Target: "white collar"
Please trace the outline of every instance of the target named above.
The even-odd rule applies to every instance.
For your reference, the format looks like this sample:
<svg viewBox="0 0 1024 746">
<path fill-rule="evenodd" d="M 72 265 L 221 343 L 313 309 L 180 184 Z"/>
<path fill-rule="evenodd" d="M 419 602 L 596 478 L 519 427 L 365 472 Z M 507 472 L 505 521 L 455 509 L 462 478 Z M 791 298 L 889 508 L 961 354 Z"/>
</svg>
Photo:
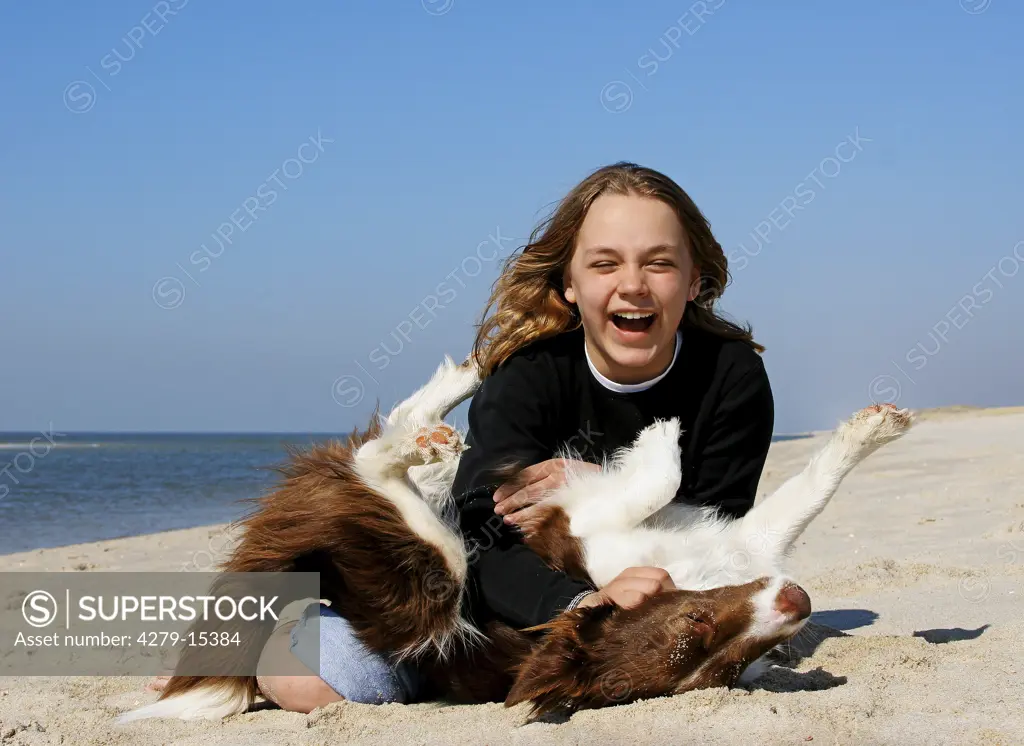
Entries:
<svg viewBox="0 0 1024 746">
<path fill-rule="evenodd" d="M 668 374 L 674 365 L 679 354 L 682 342 L 682 331 L 678 329 L 675 338 L 675 346 L 672 359 L 669 366 L 658 376 L 649 380 L 632 384 L 625 384 L 612 381 L 598 371 L 589 354 L 584 339 L 584 347 L 587 363 L 594 378 L 604 387 L 614 392 L 621 393 L 632 393 L 647 390 L 656 384 Z"/>
</svg>

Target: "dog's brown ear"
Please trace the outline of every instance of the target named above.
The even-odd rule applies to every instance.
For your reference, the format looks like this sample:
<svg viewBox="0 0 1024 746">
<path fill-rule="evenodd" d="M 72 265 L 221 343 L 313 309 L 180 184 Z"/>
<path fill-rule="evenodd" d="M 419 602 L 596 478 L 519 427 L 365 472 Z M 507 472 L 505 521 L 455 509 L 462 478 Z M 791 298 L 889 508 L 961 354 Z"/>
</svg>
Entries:
<svg viewBox="0 0 1024 746">
<path fill-rule="evenodd" d="M 517 677 L 504 703 L 507 708 L 530 700 L 533 705 L 530 714 L 531 719 L 555 713 L 570 714 L 584 706 L 593 688 L 593 675 L 596 665 L 591 659 L 588 640 L 600 632 L 601 623 L 613 610 L 615 606 L 600 606 L 589 609 L 563 613 L 552 622 L 537 629 L 547 629 L 547 634 L 526 660 L 518 668 Z"/>
<path fill-rule="evenodd" d="M 580 680 L 586 665 L 586 652 L 572 626 L 556 623 L 541 644 L 519 668 L 516 679 L 505 701 L 505 707 L 511 707 L 530 700 L 533 704 L 530 714 L 531 718 L 559 712 L 571 713 L 577 709 L 575 703 L 587 688 Z"/>
</svg>

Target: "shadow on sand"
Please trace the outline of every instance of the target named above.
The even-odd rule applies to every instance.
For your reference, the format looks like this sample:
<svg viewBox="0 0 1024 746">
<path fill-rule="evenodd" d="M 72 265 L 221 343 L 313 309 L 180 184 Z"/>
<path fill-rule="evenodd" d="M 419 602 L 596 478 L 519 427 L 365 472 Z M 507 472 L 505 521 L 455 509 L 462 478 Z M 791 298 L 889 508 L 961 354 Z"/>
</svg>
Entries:
<svg viewBox="0 0 1024 746">
<path fill-rule="evenodd" d="M 844 631 L 872 625 L 879 617 L 878 613 L 864 609 L 838 609 L 815 612 L 811 614 L 809 623 Z"/>
<path fill-rule="evenodd" d="M 835 676 L 819 666 L 811 671 L 801 672 L 793 670 L 803 659 L 812 656 L 824 639 L 851 636 L 840 629 L 816 621 L 822 616 L 846 625 L 847 629 L 872 623 L 879 615 L 870 611 L 856 609 L 816 613 L 794 638 L 770 651 L 767 657 L 772 667 L 753 684 L 752 688 L 776 692 L 821 691 L 848 683 L 845 676 Z"/>
<path fill-rule="evenodd" d="M 912 636 L 922 638 L 929 643 L 938 644 L 977 639 L 992 625 L 986 624 L 976 629 L 972 630 L 961 628 L 936 629 L 915 631 Z"/>
</svg>

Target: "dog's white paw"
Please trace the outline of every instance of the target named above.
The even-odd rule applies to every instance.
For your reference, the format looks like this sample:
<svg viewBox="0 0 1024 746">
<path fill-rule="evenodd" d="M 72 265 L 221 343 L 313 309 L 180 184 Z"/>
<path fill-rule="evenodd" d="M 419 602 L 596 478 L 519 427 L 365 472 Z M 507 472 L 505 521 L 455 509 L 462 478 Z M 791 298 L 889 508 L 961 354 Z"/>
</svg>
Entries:
<svg viewBox="0 0 1024 746">
<path fill-rule="evenodd" d="M 445 355 L 444 359 L 435 376 L 440 387 L 452 394 L 453 398 L 462 398 L 475 392 L 483 379 L 482 372 L 474 357 L 470 355 L 460 363 L 456 363 L 450 355 Z"/>
<path fill-rule="evenodd" d="M 474 355 L 471 354 L 457 366 L 459 369 L 478 381 L 483 379 L 483 373 Z"/>
<path fill-rule="evenodd" d="M 913 419 L 910 410 L 898 408 L 895 404 L 888 403 L 873 405 L 860 410 L 841 426 L 844 438 L 867 450 L 873 450 L 900 437 L 910 429 Z"/>
<path fill-rule="evenodd" d="M 645 473 L 664 474 L 669 475 L 678 473 L 681 468 L 681 454 L 679 442 L 681 434 L 680 423 L 678 417 L 667 420 L 659 420 L 643 429 L 637 437 L 626 458 L 629 464 Z"/>
</svg>

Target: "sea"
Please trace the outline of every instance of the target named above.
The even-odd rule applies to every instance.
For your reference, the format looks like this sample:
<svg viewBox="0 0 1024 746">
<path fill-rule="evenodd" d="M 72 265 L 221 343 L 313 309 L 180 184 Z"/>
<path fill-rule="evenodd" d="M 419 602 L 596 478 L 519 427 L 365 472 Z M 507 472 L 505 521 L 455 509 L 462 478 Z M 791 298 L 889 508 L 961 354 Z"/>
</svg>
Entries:
<svg viewBox="0 0 1024 746">
<path fill-rule="evenodd" d="M 287 459 L 287 446 L 303 446 L 345 436 L 338 434 L 168 434 L 56 433 L 49 435 L 38 433 L 0 433 L 0 554 L 172 530 L 233 521 L 250 512 L 254 506 L 243 500 L 258 497 L 273 488 L 279 475 L 274 469 Z"/>
<path fill-rule="evenodd" d="M 51 435 L 36 433 L 0 433 L 0 555 L 10 553 L 229 522 L 243 517 L 255 507 L 246 499 L 259 497 L 275 487 L 279 474 L 274 469 L 288 459 L 287 446 L 303 447 L 332 438 L 344 438 L 344 434 L 169 434 L 55 433 Z M 803 436 L 777 435 L 774 441 Z"/>
</svg>

